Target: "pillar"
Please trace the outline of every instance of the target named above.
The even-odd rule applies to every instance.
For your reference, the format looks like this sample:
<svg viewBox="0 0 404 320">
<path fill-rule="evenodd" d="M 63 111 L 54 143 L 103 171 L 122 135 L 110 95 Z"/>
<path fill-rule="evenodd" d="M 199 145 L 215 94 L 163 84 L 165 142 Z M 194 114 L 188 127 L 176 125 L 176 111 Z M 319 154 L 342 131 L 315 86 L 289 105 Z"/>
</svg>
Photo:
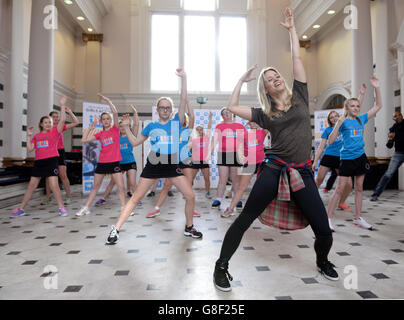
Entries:
<svg viewBox="0 0 404 320">
<path fill-rule="evenodd" d="M 85 90 L 84 97 L 84 101 L 92 102 L 96 102 L 100 100 L 97 94 L 102 91 L 101 86 L 101 44 L 103 40 L 103 34 L 83 34 L 83 39 L 86 43 L 85 73 L 85 81 L 84 86 Z"/>
</svg>

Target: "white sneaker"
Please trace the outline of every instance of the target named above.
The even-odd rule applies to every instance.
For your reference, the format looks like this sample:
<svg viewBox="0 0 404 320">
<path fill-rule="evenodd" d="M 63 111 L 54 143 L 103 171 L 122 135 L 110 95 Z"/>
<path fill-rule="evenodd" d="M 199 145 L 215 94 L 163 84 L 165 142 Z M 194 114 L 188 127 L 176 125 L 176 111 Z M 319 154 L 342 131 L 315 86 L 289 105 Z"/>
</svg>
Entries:
<svg viewBox="0 0 404 320">
<path fill-rule="evenodd" d="M 369 224 L 361 217 L 357 218 L 354 218 L 353 221 L 354 225 L 355 225 L 362 228 L 366 229 L 371 230 L 373 229 L 372 225 Z"/>
<path fill-rule="evenodd" d="M 88 208 L 82 207 L 84 208 L 79 209 L 81 210 L 77 212 L 76 215 L 77 216 L 81 216 L 90 214 L 90 212 Z"/>
<path fill-rule="evenodd" d="M 333 226 L 330 218 L 328 219 L 329 223 L 329 226 L 332 232 L 335 232 L 335 230 Z"/>
</svg>

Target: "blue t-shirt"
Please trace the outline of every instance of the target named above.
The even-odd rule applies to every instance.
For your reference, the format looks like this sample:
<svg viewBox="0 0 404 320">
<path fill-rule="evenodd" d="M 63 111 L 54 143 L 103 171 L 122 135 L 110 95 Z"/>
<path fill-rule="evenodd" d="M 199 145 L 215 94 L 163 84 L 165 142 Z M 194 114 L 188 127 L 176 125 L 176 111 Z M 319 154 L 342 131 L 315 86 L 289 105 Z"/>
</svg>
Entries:
<svg viewBox="0 0 404 320">
<path fill-rule="evenodd" d="M 180 137 L 179 144 L 180 156 L 179 161 L 183 161 L 188 158 L 192 156 L 192 155 L 189 149 L 188 143 L 191 135 L 191 130 L 188 128 L 190 127 L 180 128 Z"/>
<path fill-rule="evenodd" d="M 363 138 L 364 131 L 365 125 L 368 121 L 368 114 L 366 113 L 359 116 L 361 123 L 356 119 L 346 119 L 340 127 L 339 131 L 342 136 L 343 140 L 343 146 L 341 150 L 340 157 L 341 160 L 349 160 L 356 159 L 360 157 L 365 153 L 364 146 L 365 144 Z"/>
<path fill-rule="evenodd" d="M 337 138 L 333 144 L 328 144 L 324 152 L 324 156 L 325 155 L 340 157 L 340 153 L 342 146 L 342 136 L 339 134 Z M 323 132 L 321 138 L 326 139 L 328 142 L 328 139 L 334 128 L 332 127 L 327 127 Z"/>
<path fill-rule="evenodd" d="M 122 137 L 120 137 L 120 150 L 122 158 L 122 159 L 120 162 L 120 164 L 126 164 L 135 162 L 135 158 L 133 154 L 133 148 L 130 142 L 129 143 L 129 138 L 126 136 Z"/>
<path fill-rule="evenodd" d="M 149 123 L 141 132 L 145 137 L 150 137 L 151 151 L 156 153 L 165 154 L 173 154 L 178 153 L 179 144 L 178 143 L 180 135 L 180 128 L 181 126 L 178 114 L 172 119 L 165 124 L 161 124 L 157 121 Z"/>
</svg>

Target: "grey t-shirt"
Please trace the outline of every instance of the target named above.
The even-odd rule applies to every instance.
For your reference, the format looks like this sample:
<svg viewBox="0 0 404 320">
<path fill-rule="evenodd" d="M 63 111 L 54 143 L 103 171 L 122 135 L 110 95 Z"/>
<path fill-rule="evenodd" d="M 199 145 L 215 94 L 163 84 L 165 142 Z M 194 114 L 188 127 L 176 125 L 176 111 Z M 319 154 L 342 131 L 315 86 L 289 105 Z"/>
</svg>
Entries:
<svg viewBox="0 0 404 320">
<path fill-rule="evenodd" d="M 258 124 L 261 128 L 266 129 L 270 132 L 271 138 L 271 148 L 268 154 L 273 154 L 288 163 L 301 163 L 310 158 L 312 145 L 312 133 L 309 106 L 309 97 L 307 87 L 307 83 L 303 83 L 295 80 L 293 85 L 292 94 L 292 107 L 286 112 L 281 111 L 282 116 L 271 119 L 267 116 L 261 108 L 252 108 L 252 121 Z"/>
</svg>

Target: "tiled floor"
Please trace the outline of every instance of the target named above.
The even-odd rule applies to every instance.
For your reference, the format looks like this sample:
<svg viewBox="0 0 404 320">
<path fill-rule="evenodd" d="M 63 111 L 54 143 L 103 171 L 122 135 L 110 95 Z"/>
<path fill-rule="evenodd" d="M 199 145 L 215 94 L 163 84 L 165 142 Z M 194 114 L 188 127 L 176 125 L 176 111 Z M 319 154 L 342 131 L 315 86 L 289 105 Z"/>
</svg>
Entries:
<svg viewBox="0 0 404 320">
<path fill-rule="evenodd" d="M 153 219 L 146 219 L 145 214 L 151 209 L 157 198 L 145 198 L 142 205 L 123 227 L 118 245 L 112 246 L 104 245 L 111 226 L 119 215 L 120 205 L 116 195 L 101 208 L 91 208 L 91 215 L 78 218 L 73 215 L 85 201 L 75 185 L 74 202 L 67 207 L 70 215 L 65 218 L 58 216 L 56 203 L 42 207 L 39 200 L 33 200 L 26 209 L 27 215 L 14 219 L 9 218 L 12 208 L 0 210 L 0 299 L 239 299 L 391 299 L 404 298 L 404 192 L 386 191 L 377 203 L 368 201 L 370 192 L 365 190 L 363 216 L 378 230 L 370 231 L 357 228 L 352 223 L 352 213 L 337 210 L 333 222 L 336 229 L 333 246 L 329 258 L 337 267 L 341 279 L 336 282 L 327 281 L 316 271 L 312 229 L 289 232 L 267 227 L 256 221 L 246 233 L 240 246 L 230 263 L 230 272 L 234 278 L 232 293 L 219 292 L 213 287 L 212 276 L 214 263 L 219 254 L 224 234 L 235 217 L 227 219 L 220 218 L 217 209 L 210 208 L 210 201 L 204 198 L 204 191 L 197 191 L 197 208 L 201 213 L 201 218 L 194 218 L 195 225 L 203 232 L 203 240 L 196 240 L 184 237 L 184 201 L 178 192 L 165 203 L 160 216 Z M 329 194 L 322 194 L 324 201 L 328 203 Z M 353 194 L 347 202 L 353 207 Z"/>
</svg>

